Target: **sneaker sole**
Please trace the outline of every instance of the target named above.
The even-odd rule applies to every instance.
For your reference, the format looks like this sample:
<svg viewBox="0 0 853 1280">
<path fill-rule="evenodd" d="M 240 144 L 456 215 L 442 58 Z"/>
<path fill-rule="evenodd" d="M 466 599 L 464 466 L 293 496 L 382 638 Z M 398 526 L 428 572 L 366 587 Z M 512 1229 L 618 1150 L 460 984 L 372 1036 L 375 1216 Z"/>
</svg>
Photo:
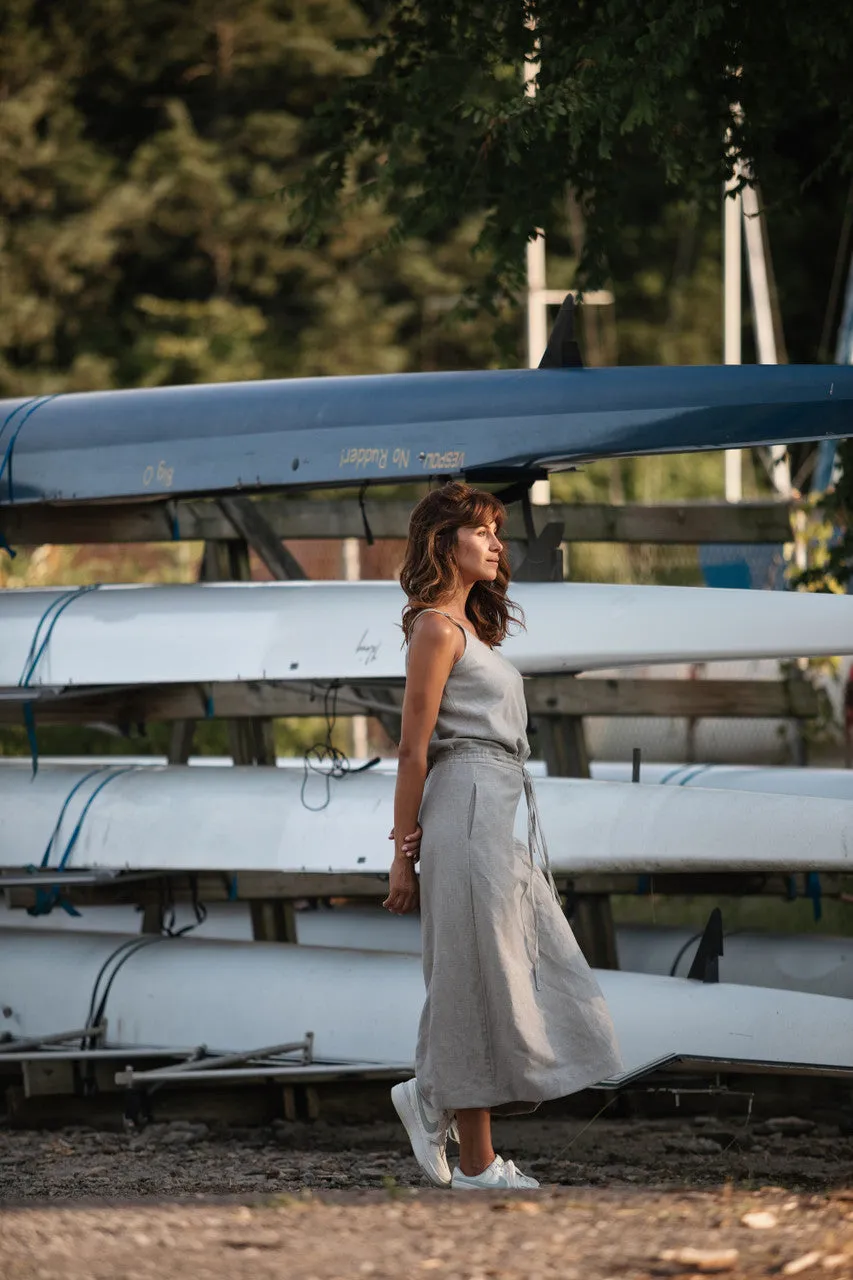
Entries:
<svg viewBox="0 0 853 1280">
<path fill-rule="evenodd" d="M 418 1117 L 410 1101 L 405 1084 L 394 1086 L 391 1091 L 391 1099 L 399 1118 L 407 1133 L 417 1163 L 431 1184 L 441 1189 L 448 1189 L 451 1185 L 451 1178 L 443 1179 L 422 1157 L 420 1131 Z"/>
<path fill-rule="evenodd" d="M 541 1190 L 541 1184 L 531 1187 L 526 1187 L 514 1185 L 500 1184 L 485 1185 L 451 1180 L 450 1190 L 465 1192 L 509 1191 L 514 1193 L 533 1192 Z"/>
</svg>

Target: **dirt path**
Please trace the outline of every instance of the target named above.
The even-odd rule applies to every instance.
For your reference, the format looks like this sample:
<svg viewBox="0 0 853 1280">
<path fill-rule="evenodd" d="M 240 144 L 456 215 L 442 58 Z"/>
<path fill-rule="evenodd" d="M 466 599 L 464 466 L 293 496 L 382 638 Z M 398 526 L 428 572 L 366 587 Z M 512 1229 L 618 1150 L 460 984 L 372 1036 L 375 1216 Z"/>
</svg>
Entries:
<svg viewBox="0 0 853 1280">
<path fill-rule="evenodd" d="M 4 1280 L 141 1280 L 149 1278 L 320 1280 L 435 1276 L 472 1280 L 613 1280 L 717 1274 L 733 1277 L 805 1276 L 853 1278 L 853 1137 L 791 1117 L 746 1127 L 703 1118 L 683 1123 L 664 1121 L 599 1122 L 584 1131 L 582 1122 L 541 1119 L 495 1123 L 501 1149 L 550 1186 L 538 1195 L 466 1197 L 422 1189 L 418 1172 L 396 1125 L 339 1126 L 278 1124 L 272 1129 L 215 1132 L 187 1122 L 154 1126 L 137 1136 L 77 1129 L 54 1132 L 0 1131 L 0 1272 Z"/>
</svg>

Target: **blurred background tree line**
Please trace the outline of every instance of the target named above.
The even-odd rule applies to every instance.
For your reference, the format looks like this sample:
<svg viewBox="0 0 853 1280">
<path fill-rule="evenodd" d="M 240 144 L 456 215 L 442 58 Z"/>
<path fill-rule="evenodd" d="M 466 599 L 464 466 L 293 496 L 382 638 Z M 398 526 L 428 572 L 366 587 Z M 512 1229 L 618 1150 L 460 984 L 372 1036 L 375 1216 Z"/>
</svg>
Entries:
<svg viewBox="0 0 853 1280">
<path fill-rule="evenodd" d="M 485 59 L 505 56 L 507 7 L 327 0 L 6 0 L 0 58 L 0 395 L 20 395 L 224 380 L 524 365 L 524 307 L 506 267 L 507 240 L 482 238 L 491 216 L 466 179 L 467 197 L 450 207 L 461 166 L 444 168 L 441 148 L 419 158 L 413 118 L 471 146 L 481 125 L 453 115 L 455 62 L 432 63 L 421 48 L 459 38 L 467 79 L 488 104 L 519 67 L 485 84 Z M 579 335 L 587 364 L 719 363 L 721 356 L 721 176 L 700 156 L 707 182 L 666 182 L 660 150 L 661 122 L 641 101 L 653 51 L 633 58 L 632 123 L 608 159 L 615 178 L 597 197 L 607 216 L 593 226 L 550 161 L 565 140 L 552 130 L 552 150 L 510 118 L 487 177 L 504 185 L 502 200 L 547 229 L 549 287 L 571 287 L 592 235 L 615 305 L 582 311 Z M 790 361 L 829 360 L 840 307 L 837 282 L 851 191 L 840 162 L 826 163 L 838 140 L 838 112 L 817 96 L 807 76 L 779 105 L 791 61 L 777 45 L 779 72 L 760 158 L 776 286 Z M 189 580 L 196 575 L 199 547 L 43 549 L 0 558 L 0 586 L 99 580 Z M 614 461 L 554 479 L 555 498 L 644 502 L 722 496 L 723 468 L 719 455 Z M 358 193 L 343 177 L 322 220 L 308 229 L 294 194 L 326 183 L 336 134 L 351 160 L 367 148 Z M 572 576 L 618 578 L 626 571 L 603 549 L 576 549 Z M 382 113 L 373 138 L 349 131 L 353 86 Z M 694 565 L 669 570 L 651 560 L 626 566 L 635 580 L 698 581 Z M 381 176 L 382 165 L 407 180 L 408 207 L 423 214 L 407 224 Z M 524 141 L 540 149 L 542 180 L 513 185 L 512 174 L 525 166 Z M 557 78 L 543 84 L 542 120 L 566 115 L 556 90 L 560 61 L 551 57 Z M 745 497 L 770 492 L 762 467 L 747 462 Z M 403 42 L 377 62 L 371 34 L 385 29 Z M 510 282 L 492 310 L 476 302 L 490 290 L 498 268 Z M 408 168 L 393 164 L 395 112 L 403 128 Z M 607 6 L 581 5 L 588 18 L 623 31 Z M 682 77 L 691 73 L 672 34 L 659 33 Z M 417 31 L 409 64 L 401 15 L 415 16 Z M 744 361 L 755 359 L 748 317 L 744 328 Z M 559 32 L 545 26 L 543 47 L 553 52 Z M 673 0 L 666 12 L 705 9 Z M 602 225 L 608 229 L 605 260 L 600 255 Z M 512 39 L 529 41 L 523 21 Z M 675 134 L 697 123 L 674 120 Z"/>
<path fill-rule="evenodd" d="M 471 253 L 486 220 L 472 208 L 454 217 L 444 206 L 448 191 L 436 189 L 434 215 L 405 242 L 393 233 L 400 220 L 364 182 L 358 201 L 344 194 L 320 233 L 307 238 L 287 194 L 322 170 L 316 131 L 337 96 L 370 69 L 372 53 L 360 44 L 385 11 L 346 0 L 85 0 L 6 0 L 4 37 L 0 45 L 0 282 L 0 393 L 10 395 L 236 379 L 482 367 L 524 363 L 522 304 L 508 301 L 499 316 L 458 307 L 464 291 L 481 286 L 495 265 L 486 252 Z M 581 335 L 588 363 L 717 363 L 721 357 L 720 190 L 714 181 L 688 200 L 664 183 L 652 131 L 639 129 L 611 160 L 620 177 L 608 207 L 607 271 L 616 304 L 590 315 Z M 829 359 L 839 300 L 826 315 L 849 184 L 823 158 L 834 137 L 832 112 L 816 107 L 808 113 L 798 95 L 761 173 L 789 360 Z M 547 209 L 550 287 L 572 285 L 585 234 L 563 187 Z M 648 495 L 633 463 L 624 478 L 625 497 Z M 811 174 L 810 184 L 791 199 L 793 179 Z M 755 358 L 746 322 L 743 360 Z M 519 188 L 510 198 L 529 203 L 529 191 Z M 417 200 L 431 204 L 429 181 Z M 653 488 L 670 480 L 665 466 Z M 647 73 L 638 57 L 636 80 Z"/>
</svg>

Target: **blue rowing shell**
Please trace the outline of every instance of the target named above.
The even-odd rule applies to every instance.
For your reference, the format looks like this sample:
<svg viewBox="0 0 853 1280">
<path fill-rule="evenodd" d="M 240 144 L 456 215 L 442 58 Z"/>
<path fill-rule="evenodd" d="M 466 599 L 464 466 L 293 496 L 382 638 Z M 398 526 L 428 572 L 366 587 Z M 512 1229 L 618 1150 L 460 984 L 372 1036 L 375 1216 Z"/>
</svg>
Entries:
<svg viewBox="0 0 853 1280">
<path fill-rule="evenodd" d="M 805 366 L 624 367 L 601 369 L 512 370 L 299 379 L 68 394 L 51 398 L 0 401 L 0 503 L 70 502 L 419 480 L 439 475 L 465 475 L 474 479 L 524 479 L 593 459 L 837 439 L 853 434 L 853 367 Z"/>
</svg>

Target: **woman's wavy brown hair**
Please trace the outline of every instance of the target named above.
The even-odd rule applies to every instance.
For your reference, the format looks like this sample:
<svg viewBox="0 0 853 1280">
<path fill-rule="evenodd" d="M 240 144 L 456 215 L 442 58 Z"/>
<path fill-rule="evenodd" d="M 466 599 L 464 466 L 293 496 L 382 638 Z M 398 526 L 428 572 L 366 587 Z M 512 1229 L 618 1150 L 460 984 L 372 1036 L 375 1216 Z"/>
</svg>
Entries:
<svg viewBox="0 0 853 1280">
<path fill-rule="evenodd" d="M 507 516 L 505 505 L 495 495 L 454 480 L 433 490 L 417 504 L 410 517 L 407 548 L 399 581 L 409 600 L 403 611 L 402 625 L 405 641 L 409 641 L 415 619 L 424 607 L 435 605 L 450 594 L 456 585 L 456 569 L 453 553 L 459 528 L 467 526 L 478 527 L 494 520 L 499 537 Z M 506 597 L 511 574 L 505 546 L 500 553 L 495 582 L 476 582 L 469 592 L 465 611 L 479 638 L 492 647 L 499 645 L 506 637 L 510 623 L 524 626 L 522 610 Z"/>
</svg>

